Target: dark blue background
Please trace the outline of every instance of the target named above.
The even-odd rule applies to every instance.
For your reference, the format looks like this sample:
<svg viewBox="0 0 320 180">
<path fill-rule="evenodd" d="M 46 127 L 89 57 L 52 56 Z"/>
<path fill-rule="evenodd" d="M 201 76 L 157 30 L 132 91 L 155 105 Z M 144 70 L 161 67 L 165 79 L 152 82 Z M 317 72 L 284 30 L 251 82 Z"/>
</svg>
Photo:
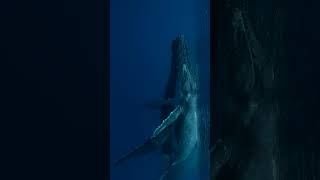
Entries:
<svg viewBox="0 0 320 180">
<path fill-rule="evenodd" d="M 138 0 L 134 1 L 126 0 L 110 0 L 110 99 L 110 147 L 111 152 L 110 157 L 111 179 L 116 180 L 139 179 L 159 179 L 166 167 L 159 153 L 131 160 L 118 167 L 114 167 L 114 163 L 118 158 L 146 140 L 160 123 L 159 112 L 156 110 L 151 110 L 143 105 L 151 101 L 160 100 L 164 94 L 164 90 L 169 73 L 171 57 L 171 41 L 180 34 L 184 34 L 190 44 L 193 59 L 200 65 L 201 86 L 203 93 L 201 99 L 208 104 L 209 100 L 209 31 L 209 0 Z"/>
</svg>

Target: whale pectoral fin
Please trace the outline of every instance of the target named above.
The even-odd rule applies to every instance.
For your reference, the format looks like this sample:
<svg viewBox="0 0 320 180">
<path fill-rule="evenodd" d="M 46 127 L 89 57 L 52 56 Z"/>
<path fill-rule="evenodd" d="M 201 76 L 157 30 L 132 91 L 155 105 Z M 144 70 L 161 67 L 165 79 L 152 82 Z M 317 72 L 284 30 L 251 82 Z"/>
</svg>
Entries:
<svg viewBox="0 0 320 180">
<path fill-rule="evenodd" d="M 154 132 L 150 139 L 145 143 L 143 145 L 139 146 L 132 151 L 125 155 L 116 162 L 115 165 L 118 165 L 129 159 L 133 157 L 140 156 L 146 154 L 155 150 L 159 147 L 159 145 L 158 141 L 154 141 L 155 139 L 164 138 L 161 136 L 157 136 L 166 129 L 176 121 L 183 110 L 181 106 L 179 106 L 175 108 L 169 115 Z"/>
<path fill-rule="evenodd" d="M 156 150 L 157 146 L 157 145 L 152 142 L 152 140 L 148 140 L 142 145 L 137 147 L 133 150 L 123 156 L 117 161 L 115 163 L 116 167 L 117 166 L 122 163 L 131 158 L 141 156 L 147 154 Z"/>
<path fill-rule="evenodd" d="M 181 106 L 177 106 L 169 115 L 166 119 L 162 121 L 162 122 L 155 130 L 153 134 L 152 138 L 155 138 L 157 136 L 166 129 L 170 126 L 175 122 L 176 122 L 176 121 L 181 113 L 182 113 L 183 109 Z"/>
</svg>

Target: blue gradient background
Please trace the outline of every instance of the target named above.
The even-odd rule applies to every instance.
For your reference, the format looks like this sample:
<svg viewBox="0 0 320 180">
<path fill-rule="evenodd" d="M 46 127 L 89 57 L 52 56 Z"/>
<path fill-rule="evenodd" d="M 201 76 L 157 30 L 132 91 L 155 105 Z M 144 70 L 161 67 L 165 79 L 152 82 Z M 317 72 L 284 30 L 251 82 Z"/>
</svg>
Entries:
<svg viewBox="0 0 320 180">
<path fill-rule="evenodd" d="M 209 103 L 209 43 L 209 36 L 210 32 L 209 27 L 209 0 L 137 0 L 133 1 L 129 0 L 110 0 L 110 7 L 110 120 L 110 171 L 112 180 L 145 179 L 159 179 L 163 172 L 165 167 L 164 161 L 159 153 L 150 154 L 140 158 L 133 159 L 115 168 L 113 163 L 121 156 L 129 151 L 134 147 L 141 144 L 151 135 L 153 131 L 160 123 L 159 112 L 145 107 L 144 104 L 148 102 L 161 99 L 163 95 L 169 72 L 171 57 L 171 42 L 178 34 L 184 34 L 188 41 L 192 52 L 192 56 L 199 65 L 201 82 L 202 95 L 201 100 L 205 103 Z"/>
</svg>

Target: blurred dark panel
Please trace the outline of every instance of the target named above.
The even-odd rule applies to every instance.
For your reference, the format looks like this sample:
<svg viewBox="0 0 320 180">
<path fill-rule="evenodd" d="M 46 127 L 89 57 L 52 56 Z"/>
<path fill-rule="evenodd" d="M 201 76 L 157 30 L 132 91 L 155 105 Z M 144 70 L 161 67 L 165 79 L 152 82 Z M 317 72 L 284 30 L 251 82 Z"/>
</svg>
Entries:
<svg viewBox="0 0 320 180">
<path fill-rule="evenodd" d="M 1 86 L 1 100 L 2 108 L 0 117 L 2 124 L 2 157 L 1 163 L 3 168 L 0 179 L 98 179 L 98 139 L 104 134 L 98 133 L 104 117 L 104 94 L 105 88 L 103 43 L 104 39 L 104 1 L 69 0 L 61 1 L 22 1 L 14 0 L 1 2 L 0 9 L 1 28 L 0 32 Z"/>
</svg>

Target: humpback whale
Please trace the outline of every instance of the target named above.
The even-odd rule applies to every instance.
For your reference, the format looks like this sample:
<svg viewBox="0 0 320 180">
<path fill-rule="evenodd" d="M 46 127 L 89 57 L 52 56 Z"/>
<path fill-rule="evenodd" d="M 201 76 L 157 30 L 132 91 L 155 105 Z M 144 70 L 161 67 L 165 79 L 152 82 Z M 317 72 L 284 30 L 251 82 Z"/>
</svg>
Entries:
<svg viewBox="0 0 320 180">
<path fill-rule="evenodd" d="M 191 155 L 197 147 L 206 147 L 202 144 L 208 145 L 209 125 L 207 124 L 209 117 L 205 117 L 207 121 L 203 121 L 204 126 L 199 123 L 199 121 L 204 119 L 201 115 L 198 104 L 199 88 L 199 83 L 197 66 L 191 61 L 190 51 L 185 38 L 183 35 L 179 35 L 172 43 L 172 52 L 171 67 L 169 77 L 160 109 L 160 114 L 161 124 L 154 130 L 153 134 L 149 137 L 145 143 L 126 154 L 117 161 L 116 166 L 133 157 L 140 156 L 158 150 L 168 159 L 168 166 L 166 170 L 163 174 L 160 179 L 164 179 L 172 168 L 184 163 Z M 201 128 L 202 133 L 198 133 L 200 132 L 199 128 Z"/>
</svg>

